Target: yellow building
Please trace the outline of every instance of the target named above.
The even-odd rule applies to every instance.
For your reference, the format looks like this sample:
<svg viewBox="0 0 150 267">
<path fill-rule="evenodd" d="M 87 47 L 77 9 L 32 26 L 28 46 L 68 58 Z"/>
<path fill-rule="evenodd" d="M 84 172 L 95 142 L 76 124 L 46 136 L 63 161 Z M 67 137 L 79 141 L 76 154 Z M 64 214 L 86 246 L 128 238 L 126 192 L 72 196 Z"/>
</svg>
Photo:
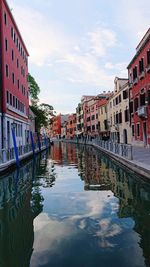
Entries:
<svg viewBox="0 0 150 267">
<path fill-rule="evenodd" d="M 112 140 L 113 141 L 121 143 L 130 144 L 131 144 L 131 129 L 130 125 L 129 108 L 129 90 L 128 79 L 125 79 L 116 77 L 114 81 L 115 86 L 114 88 L 114 92 L 108 103 L 108 114 L 110 129 L 110 136 Z"/>
</svg>

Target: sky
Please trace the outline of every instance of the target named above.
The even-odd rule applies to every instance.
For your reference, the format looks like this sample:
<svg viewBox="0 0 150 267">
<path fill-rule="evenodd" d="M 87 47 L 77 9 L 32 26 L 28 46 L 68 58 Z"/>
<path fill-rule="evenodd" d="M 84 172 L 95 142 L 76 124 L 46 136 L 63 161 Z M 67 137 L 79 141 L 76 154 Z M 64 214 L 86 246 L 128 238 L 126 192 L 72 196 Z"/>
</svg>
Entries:
<svg viewBox="0 0 150 267">
<path fill-rule="evenodd" d="M 96 95 L 104 91 L 113 91 L 115 77 L 127 78 L 127 66 L 134 55 L 136 47 L 147 30 L 150 26 L 150 1 L 148 0 L 54 0 L 7 0 L 28 50 L 30 55 L 29 60 L 29 72 L 35 79 L 41 88 L 40 99 L 41 103 L 47 103 L 53 106 L 57 113 L 73 113 L 81 99 L 82 95 Z"/>
</svg>

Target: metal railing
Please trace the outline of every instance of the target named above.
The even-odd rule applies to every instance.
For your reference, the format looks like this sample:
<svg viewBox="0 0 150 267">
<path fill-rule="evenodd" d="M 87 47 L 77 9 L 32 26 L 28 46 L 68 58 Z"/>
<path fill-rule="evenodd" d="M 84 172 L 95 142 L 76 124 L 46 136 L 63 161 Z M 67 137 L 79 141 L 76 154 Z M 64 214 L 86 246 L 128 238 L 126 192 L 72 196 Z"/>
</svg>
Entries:
<svg viewBox="0 0 150 267">
<path fill-rule="evenodd" d="M 2 149 L 0 152 L 0 165 L 4 163 L 8 162 L 12 160 L 15 160 L 15 153 L 14 148 L 11 148 L 7 149 Z M 20 157 L 27 154 L 28 153 L 33 152 L 33 149 L 31 144 L 25 144 L 27 145 L 17 147 L 18 151 L 18 156 Z M 39 152 L 39 147 L 38 143 L 36 143 L 34 144 L 35 152 Z M 41 150 L 45 148 L 46 148 L 45 143 L 45 141 L 43 140 L 41 140 Z"/>
<path fill-rule="evenodd" d="M 76 139 L 63 139 L 64 142 L 74 143 L 79 144 L 83 144 L 92 145 L 103 149 L 104 150 L 112 152 L 112 153 L 128 159 L 131 160 L 133 159 L 132 147 L 133 146 L 129 144 L 125 144 L 113 142 L 109 140 L 107 141 L 101 140 L 97 138 L 93 139 L 87 138 L 83 138 L 79 139 L 75 138 Z"/>
</svg>

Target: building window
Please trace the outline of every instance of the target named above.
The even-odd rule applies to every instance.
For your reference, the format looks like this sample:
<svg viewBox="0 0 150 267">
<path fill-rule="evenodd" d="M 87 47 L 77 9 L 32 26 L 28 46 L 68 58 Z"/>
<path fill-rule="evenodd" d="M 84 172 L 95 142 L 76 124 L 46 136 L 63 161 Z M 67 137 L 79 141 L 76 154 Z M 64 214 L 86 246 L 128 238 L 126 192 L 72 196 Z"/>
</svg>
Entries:
<svg viewBox="0 0 150 267">
<path fill-rule="evenodd" d="M 9 69 L 7 63 L 6 66 L 6 77 L 9 77 Z"/>
<path fill-rule="evenodd" d="M 14 61 L 14 50 L 12 48 L 12 61 Z"/>
<path fill-rule="evenodd" d="M 148 50 L 147 53 L 147 65 L 150 65 L 150 50 Z"/>
<path fill-rule="evenodd" d="M 126 109 L 124 112 L 125 122 L 129 121 L 129 109 Z"/>
<path fill-rule="evenodd" d="M 121 103 L 121 93 L 119 96 L 119 103 Z"/>
<path fill-rule="evenodd" d="M 6 38 L 5 41 L 5 50 L 8 51 L 8 42 Z"/>
<path fill-rule="evenodd" d="M 141 93 L 143 94 L 140 94 L 140 106 L 144 106 L 145 104 L 145 93 Z"/>
<path fill-rule="evenodd" d="M 96 119 L 98 119 L 98 114 L 96 114 Z"/>
<path fill-rule="evenodd" d="M 23 93 L 24 88 L 22 84 L 22 95 Z"/>
<path fill-rule="evenodd" d="M 130 114 L 134 113 L 133 112 L 133 102 L 132 100 L 129 104 Z"/>
<path fill-rule="evenodd" d="M 137 123 L 137 136 L 140 136 L 140 125 L 141 124 Z"/>
<path fill-rule="evenodd" d="M 19 59 L 17 57 L 17 68 L 19 68 Z"/>
<path fill-rule="evenodd" d="M 119 117 L 117 112 L 116 114 L 116 124 L 120 123 L 119 122 Z"/>
<path fill-rule="evenodd" d="M 123 99 L 127 99 L 128 97 L 128 92 L 129 91 L 125 90 L 123 92 Z"/>
<path fill-rule="evenodd" d="M 117 106 L 118 104 L 118 98 L 117 96 L 115 100 L 116 104 Z"/>
<path fill-rule="evenodd" d="M 135 134 L 134 128 L 134 124 L 132 124 L 132 136 L 136 135 Z"/>
<path fill-rule="evenodd" d="M 112 115 L 110 118 L 110 126 L 112 126 Z"/>
<path fill-rule="evenodd" d="M 18 107 L 18 101 L 16 97 L 16 110 Z"/>
<path fill-rule="evenodd" d="M 14 31 L 14 39 L 13 37 L 14 41 L 15 43 L 16 41 L 16 35 Z"/>
<path fill-rule="evenodd" d="M 129 84 L 133 83 L 132 82 L 132 73 L 130 71 L 129 78 Z"/>
<path fill-rule="evenodd" d="M 139 73 L 142 73 L 144 70 L 144 58 L 142 58 L 139 62 Z"/>
<path fill-rule="evenodd" d="M 15 82 L 15 77 L 13 72 L 12 74 L 12 79 L 13 85 Z"/>
<path fill-rule="evenodd" d="M 112 108 L 112 102 L 110 102 L 110 108 Z"/>
<path fill-rule="evenodd" d="M 9 93 L 10 92 L 6 91 L 6 100 L 9 105 Z"/>
<path fill-rule="evenodd" d="M 92 115 L 91 120 L 95 120 L 95 115 Z"/>
<path fill-rule="evenodd" d="M 4 22 L 6 26 L 7 24 L 7 16 L 5 12 L 4 14 Z"/>
<path fill-rule="evenodd" d="M 95 125 L 92 125 L 92 129 L 94 132 L 95 128 Z"/>
<path fill-rule="evenodd" d="M 116 123 L 116 119 L 115 112 L 113 116 L 114 120 L 114 125 Z"/>
<path fill-rule="evenodd" d="M 21 65 L 21 73 L 23 76 L 23 67 Z"/>
<path fill-rule="evenodd" d="M 105 130 L 108 130 L 108 127 L 107 120 L 104 120 L 104 126 Z"/>
<path fill-rule="evenodd" d="M 139 104 L 139 101 L 137 96 L 134 100 L 134 111 L 136 112 L 138 108 Z"/>
<path fill-rule="evenodd" d="M 137 77 L 137 67 L 136 65 L 133 69 L 133 79 L 134 81 Z"/>
<path fill-rule="evenodd" d="M 18 110 L 21 110 L 20 104 L 21 104 L 19 100 L 18 101 Z"/>
<path fill-rule="evenodd" d="M 13 96 L 13 107 L 15 107 L 15 96 Z"/>
<path fill-rule="evenodd" d="M 12 105 L 12 94 L 10 92 L 10 105 Z"/>
<path fill-rule="evenodd" d="M 11 26 L 11 36 L 13 39 L 13 28 Z"/>
<path fill-rule="evenodd" d="M 120 110 L 119 117 L 119 123 L 122 123 L 122 112 Z"/>
<path fill-rule="evenodd" d="M 17 82 L 18 86 L 18 90 L 20 87 L 20 83 L 19 78 Z"/>
</svg>

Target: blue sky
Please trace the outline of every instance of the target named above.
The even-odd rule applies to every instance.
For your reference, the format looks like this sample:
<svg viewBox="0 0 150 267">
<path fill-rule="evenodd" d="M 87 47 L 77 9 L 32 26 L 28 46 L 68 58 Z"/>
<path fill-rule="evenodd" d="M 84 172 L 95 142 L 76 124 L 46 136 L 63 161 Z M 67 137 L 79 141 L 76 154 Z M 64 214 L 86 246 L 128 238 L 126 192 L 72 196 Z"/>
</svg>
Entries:
<svg viewBox="0 0 150 267">
<path fill-rule="evenodd" d="M 66 113 L 70 113 L 74 112 L 77 105 L 80 100 L 82 95 L 95 95 L 104 91 L 113 90 L 115 76 L 127 78 L 127 72 L 126 67 L 134 55 L 136 47 L 141 38 L 150 26 L 150 4 L 149 0 L 77 0 L 14 0 L 7 0 L 21 32 L 30 54 L 29 63 L 29 71 L 38 83 L 41 89 L 40 97 L 41 101 L 53 105 L 57 112 Z"/>
</svg>

